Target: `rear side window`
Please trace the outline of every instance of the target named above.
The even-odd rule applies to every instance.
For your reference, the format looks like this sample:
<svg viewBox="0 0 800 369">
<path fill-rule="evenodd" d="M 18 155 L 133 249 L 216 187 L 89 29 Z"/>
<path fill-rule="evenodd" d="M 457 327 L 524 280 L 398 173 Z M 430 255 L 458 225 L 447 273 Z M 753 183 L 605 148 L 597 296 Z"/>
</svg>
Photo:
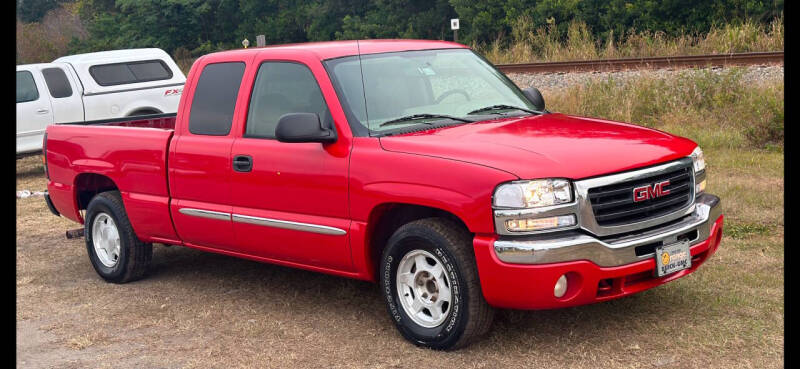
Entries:
<svg viewBox="0 0 800 369">
<path fill-rule="evenodd" d="M 29 71 L 16 71 L 16 102 L 19 103 L 38 100 L 39 96 L 39 93 L 32 75 Z"/>
<path fill-rule="evenodd" d="M 265 62 L 259 68 L 250 102 L 245 137 L 270 138 L 275 138 L 275 131 L 280 117 L 289 113 L 316 113 L 325 125 L 332 126 L 332 119 L 318 84 L 310 70 L 304 65 L 286 62 Z"/>
<path fill-rule="evenodd" d="M 47 68 L 42 70 L 42 73 L 51 96 L 55 98 L 62 98 L 72 96 L 72 89 L 65 73 L 61 68 Z"/>
<path fill-rule="evenodd" d="M 189 130 L 192 134 L 205 135 L 216 135 L 220 136 L 227 135 L 230 131 L 238 93 L 245 68 L 245 64 L 241 62 L 230 62 L 210 64 L 205 66 L 198 80 L 192 101 L 189 122 Z"/>
<path fill-rule="evenodd" d="M 90 66 L 89 71 L 94 80 L 101 86 L 108 86 L 153 81 L 171 79 L 173 75 L 172 72 L 164 62 L 160 60 L 143 61 L 98 65 Z"/>
</svg>

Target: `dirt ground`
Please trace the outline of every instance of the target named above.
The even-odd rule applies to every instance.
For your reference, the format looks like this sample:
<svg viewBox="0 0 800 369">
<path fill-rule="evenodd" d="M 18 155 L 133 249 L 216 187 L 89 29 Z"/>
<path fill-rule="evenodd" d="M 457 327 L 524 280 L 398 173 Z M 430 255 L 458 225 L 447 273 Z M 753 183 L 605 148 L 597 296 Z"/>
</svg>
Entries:
<svg viewBox="0 0 800 369">
<path fill-rule="evenodd" d="M 473 368 L 595 368 L 602 367 L 643 368 L 783 368 L 783 173 L 783 158 L 770 157 L 771 168 L 744 165 L 722 153 L 707 152 L 708 162 L 720 164 L 712 168 L 709 192 L 721 194 L 732 232 L 725 236 L 720 251 L 693 275 L 630 297 L 600 304 L 552 311 L 499 311 L 490 334 L 483 340 L 456 352 L 438 352 L 415 347 L 403 339 L 395 330 L 383 306 L 378 288 L 374 284 L 217 255 L 180 247 L 155 246 L 151 272 L 145 280 L 123 285 L 106 284 L 92 269 L 83 240 L 67 240 L 63 232 L 80 226 L 50 213 L 41 197 L 17 198 L 16 286 L 17 366 L 27 368 L 105 368 L 354 367 L 387 368 L 424 367 Z M 17 190 L 41 191 L 47 187 L 38 156 L 17 161 Z M 762 224 L 744 223 L 752 214 L 761 215 Z M 779 187 L 780 199 L 759 196 Z"/>
</svg>

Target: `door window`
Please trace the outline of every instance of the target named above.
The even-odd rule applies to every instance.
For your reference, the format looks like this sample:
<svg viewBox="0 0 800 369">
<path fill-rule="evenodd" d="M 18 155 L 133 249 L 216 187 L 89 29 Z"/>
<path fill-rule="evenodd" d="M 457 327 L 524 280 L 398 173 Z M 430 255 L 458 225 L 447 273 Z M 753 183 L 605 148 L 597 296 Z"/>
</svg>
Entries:
<svg viewBox="0 0 800 369">
<path fill-rule="evenodd" d="M 333 128 L 332 119 L 318 84 L 310 70 L 302 64 L 287 62 L 264 62 L 259 68 L 250 100 L 245 137 L 267 138 L 274 139 L 276 127 L 281 116 L 290 113 L 316 113 L 325 126 Z"/>
<path fill-rule="evenodd" d="M 47 68 L 42 70 L 43 75 L 50 94 L 54 98 L 62 98 L 72 96 L 72 89 L 65 73 L 61 68 Z"/>
<path fill-rule="evenodd" d="M 189 122 L 189 131 L 194 134 L 224 136 L 230 132 L 234 111 L 241 82 L 245 68 L 245 64 L 241 62 L 229 62 L 210 64 L 205 66 L 198 80 L 192 101 Z"/>
<path fill-rule="evenodd" d="M 32 75 L 29 71 L 16 71 L 16 102 L 19 103 L 38 100 L 39 96 L 39 93 Z"/>
</svg>

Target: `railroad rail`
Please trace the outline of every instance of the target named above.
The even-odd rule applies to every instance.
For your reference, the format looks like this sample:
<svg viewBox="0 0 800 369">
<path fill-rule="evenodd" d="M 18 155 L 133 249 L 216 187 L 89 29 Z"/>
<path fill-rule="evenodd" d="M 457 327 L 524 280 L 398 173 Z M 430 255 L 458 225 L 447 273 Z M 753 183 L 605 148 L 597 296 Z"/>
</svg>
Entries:
<svg viewBox="0 0 800 369">
<path fill-rule="evenodd" d="M 705 67 L 742 65 L 779 64 L 784 63 L 784 52 L 780 51 L 773 52 L 761 52 L 739 53 L 678 56 L 633 58 L 572 61 L 512 64 L 495 65 L 498 69 L 505 73 L 546 73 L 569 72 L 610 71 L 629 69 L 652 69 Z"/>
</svg>

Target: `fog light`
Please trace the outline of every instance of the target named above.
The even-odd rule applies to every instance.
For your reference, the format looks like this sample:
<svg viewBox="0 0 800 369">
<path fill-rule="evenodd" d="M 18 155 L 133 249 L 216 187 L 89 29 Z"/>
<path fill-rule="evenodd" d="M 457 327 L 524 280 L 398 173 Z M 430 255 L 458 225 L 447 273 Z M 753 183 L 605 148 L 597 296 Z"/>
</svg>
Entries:
<svg viewBox="0 0 800 369">
<path fill-rule="evenodd" d="M 508 231 L 513 232 L 535 231 L 556 228 L 574 226 L 576 223 L 576 219 L 575 215 L 571 214 L 569 215 L 565 215 L 545 218 L 523 219 L 512 219 L 506 221 L 506 227 Z"/>
<path fill-rule="evenodd" d="M 704 178 L 700 183 L 696 184 L 695 194 L 699 194 L 705 191 L 706 185 L 706 181 Z"/>
<path fill-rule="evenodd" d="M 554 287 L 554 297 L 559 298 L 563 297 L 567 290 L 568 285 L 566 275 L 562 275 L 557 281 Z"/>
</svg>

